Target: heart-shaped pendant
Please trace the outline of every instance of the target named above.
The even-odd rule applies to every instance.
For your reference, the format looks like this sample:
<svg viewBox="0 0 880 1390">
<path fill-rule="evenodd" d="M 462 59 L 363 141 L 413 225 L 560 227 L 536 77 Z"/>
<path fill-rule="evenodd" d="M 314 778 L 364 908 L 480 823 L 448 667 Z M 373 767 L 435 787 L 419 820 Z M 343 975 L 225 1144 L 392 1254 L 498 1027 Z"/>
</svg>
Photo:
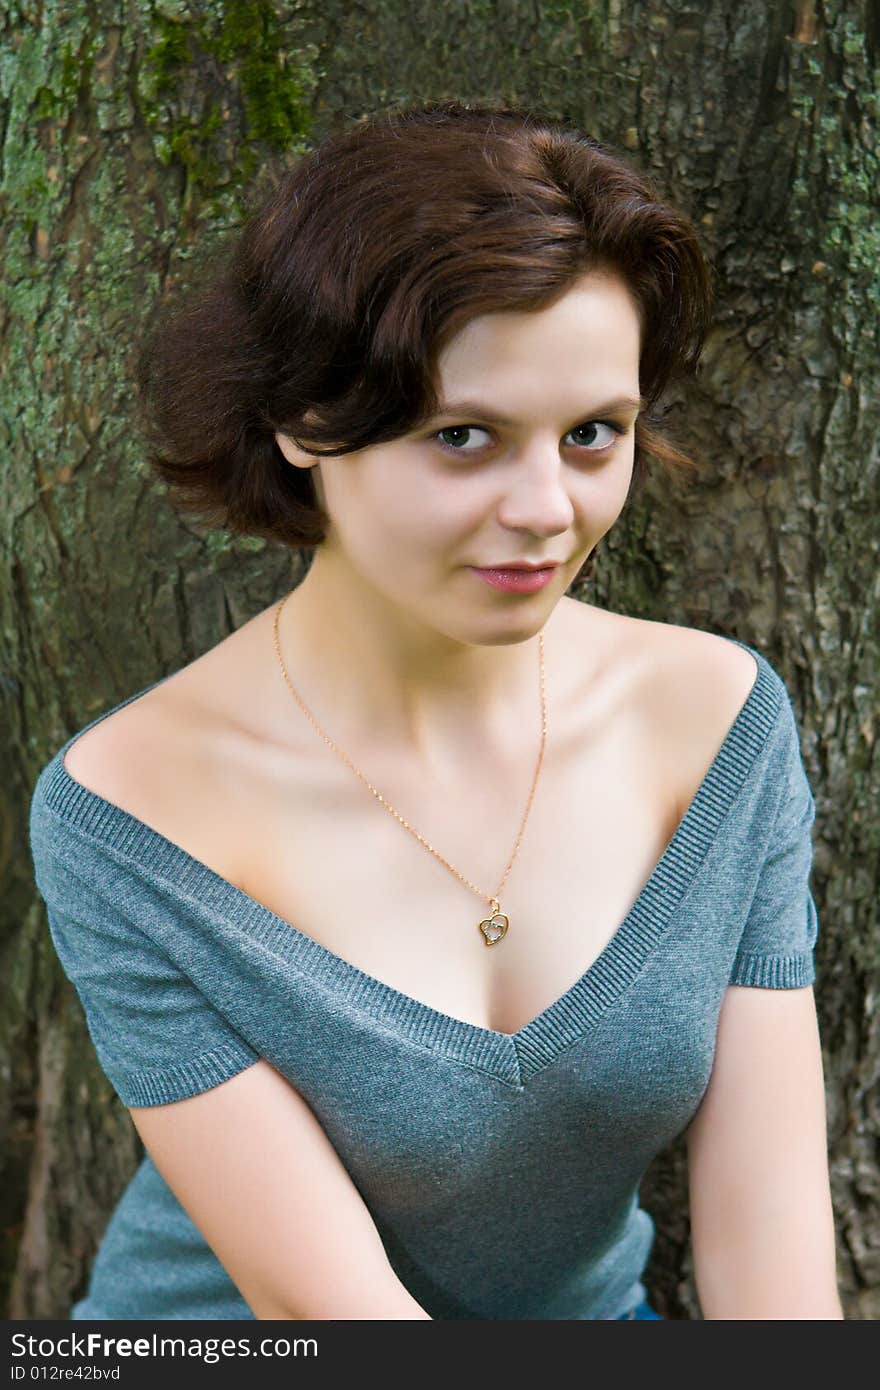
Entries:
<svg viewBox="0 0 880 1390">
<path fill-rule="evenodd" d="M 478 924 L 487 946 L 491 946 L 498 943 L 506 935 L 509 925 L 509 919 L 502 912 L 495 912 L 491 918 L 485 919 Z"/>
</svg>

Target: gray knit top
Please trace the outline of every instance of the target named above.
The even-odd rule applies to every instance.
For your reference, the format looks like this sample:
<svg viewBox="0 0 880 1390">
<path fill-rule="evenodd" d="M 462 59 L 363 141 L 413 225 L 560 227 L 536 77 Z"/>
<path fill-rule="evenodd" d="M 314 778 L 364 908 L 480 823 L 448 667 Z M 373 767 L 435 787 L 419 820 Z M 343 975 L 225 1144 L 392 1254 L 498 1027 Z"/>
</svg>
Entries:
<svg viewBox="0 0 880 1390">
<path fill-rule="evenodd" d="M 125 1107 L 173 1102 L 214 1087 L 263 1057 L 294 1085 L 315 1113 L 372 1215 L 394 1271 L 434 1319 L 611 1319 L 626 1313 L 647 1296 L 642 1278 L 654 1238 L 654 1220 L 639 1204 L 639 1185 L 654 1157 L 689 1125 L 710 1080 L 720 1006 L 728 984 L 784 990 L 812 984 L 818 922 L 810 884 L 815 806 L 801 756 L 796 718 L 785 683 L 765 657 L 749 646 L 759 665 L 755 683 L 643 891 L 599 956 L 560 998 L 512 1035 L 474 1026 L 419 1002 L 348 963 L 136 818 L 75 781 L 62 765 L 74 733 L 41 771 L 32 796 L 29 829 L 34 870 L 55 952 L 81 1003 L 98 1062 Z M 70 1310 L 73 1319 L 249 1319 L 254 1314 L 147 1154 L 125 1188 L 102 1236 L 86 1293 Z M 162 682 L 158 680 L 81 728 L 79 734 Z"/>
</svg>

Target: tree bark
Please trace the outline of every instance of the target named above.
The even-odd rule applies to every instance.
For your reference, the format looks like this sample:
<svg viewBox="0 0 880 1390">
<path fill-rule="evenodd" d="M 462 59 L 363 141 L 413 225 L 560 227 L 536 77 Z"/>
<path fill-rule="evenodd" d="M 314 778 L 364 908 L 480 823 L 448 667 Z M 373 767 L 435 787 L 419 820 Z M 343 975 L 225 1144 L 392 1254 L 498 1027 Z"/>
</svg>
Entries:
<svg viewBox="0 0 880 1390">
<path fill-rule="evenodd" d="M 229 0 L 223 6 L 160 0 L 71 0 L 26 11 L 10 4 L 2 22 L 2 230 L 5 272 L 0 311 L 3 472 L 0 696 L 5 730 L 0 800 L 2 895 L 2 1269 L 7 1318 L 64 1318 L 81 1291 L 104 1224 L 143 1151 L 128 1116 L 96 1064 L 76 996 L 59 970 L 33 881 L 27 838 L 27 803 L 40 768 L 71 733 L 134 691 L 192 660 L 295 583 L 300 559 L 263 543 L 200 534 L 177 518 L 144 467 L 130 423 L 132 353 L 160 293 L 185 272 L 194 248 L 243 216 L 242 190 L 341 123 L 393 101 L 502 98 L 567 119 L 622 150 L 698 223 L 718 277 L 714 322 L 699 380 L 670 394 L 669 426 L 704 463 L 703 479 L 681 498 L 655 478 L 606 539 L 589 598 L 615 611 L 734 635 L 766 652 L 792 691 L 817 808 L 813 885 L 820 916 L 816 988 L 824 1053 L 840 1286 L 847 1318 L 880 1316 L 878 944 L 878 766 L 873 756 L 878 703 L 877 470 L 880 429 L 877 327 L 880 306 L 877 129 L 880 14 L 875 0 L 799 0 L 795 3 L 654 0 L 644 3 L 508 0 L 506 4 Z M 652 1164 L 641 1193 L 659 1228 L 646 1279 L 655 1305 L 666 1318 L 699 1318 L 690 1262 L 685 1152 L 680 1140 Z"/>
</svg>

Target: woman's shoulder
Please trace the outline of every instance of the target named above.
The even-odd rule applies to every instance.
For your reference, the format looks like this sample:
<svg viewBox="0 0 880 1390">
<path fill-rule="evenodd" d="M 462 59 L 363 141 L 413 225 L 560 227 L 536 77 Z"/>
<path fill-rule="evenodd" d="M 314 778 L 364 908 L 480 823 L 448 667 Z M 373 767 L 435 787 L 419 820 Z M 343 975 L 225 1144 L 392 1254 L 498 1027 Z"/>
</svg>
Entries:
<svg viewBox="0 0 880 1390">
<path fill-rule="evenodd" d="M 585 642 L 591 633 L 601 638 L 605 661 L 610 666 L 630 673 L 632 691 L 643 714 L 672 735 L 677 728 L 693 737 L 703 728 L 710 737 L 722 729 L 727 729 L 762 679 L 778 684 L 779 677 L 760 652 L 735 639 L 709 631 L 602 610 L 590 605 L 578 603 L 583 615 L 571 614 L 572 621 L 582 623 Z"/>
<path fill-rule="evenodd" d="M 709 719 L 729 724 L 748 699 L 757 684 L 761 669 L 759 657 L 747 646 L 725 636 L 708 631 L 671 624 L 649 622 L 646 626 L 656 630 L 655 668 L 658 691 L 667 704 L 670 714 L 679 717 L 685 726 L 692 720 Z"/>
<path fill-rule="evenodd" d="M 650 759 L 656 784 L 675 800 L 675 816 L 680 820 L 722 749 L 758 751 L 778 721 L 780 707 L 787 702 L 785 687 L 777 672 L 758 650 L 727 636 L 696 628 L 613 614 L 607 627 L 615 642 L 610 660 L 630 673 L 629 690 L 635 733 L 645 758 Z"/>
<path fill-rule="evenodd" d="M 99 763 L 103 772 L 108 761 L 118 768 L 145 754 L 151 758 L 166 744 L 178 757 L 197 752 L 206 734 L 212 734 L 226 722 L 234 722 L 237 709 L 243 714 L 261 699 L 253 683 L 261 669 L 253 649 L 258 630 L 265 627 L 269 613 L 266 609 L 193 660 L 120 703 L 81 729 L 64 746 L 64 763 L 71 775 L 89 771 Z M 121 760 L 114 756 L 119 752 L 126 754 Z M 112 774 L 109 764 L 105 772 Z"/>
<path fill-rule="evenodd" d="M 225 878 L 235 879 L 235 827 L 224 808 L 236 804 L 233 759 L 222 756 L 224 747 L 234 748 L 235 699 L 232 688 L 236 674 L 252 668 L 243 649 L 252 634 L 243 627 L 192 662 L 115 705 L 72 735 L 44 768 L 35 787 L 31 810 L 32 844 L 40 850 L 48 839 L 66 839 L 67 806 L 88 807 L 87 825 L 97 825 L 102 804 L 121 811 L 181 847 Z M 40 816 L 47 804 L 52 816 Z"/>
</svg>

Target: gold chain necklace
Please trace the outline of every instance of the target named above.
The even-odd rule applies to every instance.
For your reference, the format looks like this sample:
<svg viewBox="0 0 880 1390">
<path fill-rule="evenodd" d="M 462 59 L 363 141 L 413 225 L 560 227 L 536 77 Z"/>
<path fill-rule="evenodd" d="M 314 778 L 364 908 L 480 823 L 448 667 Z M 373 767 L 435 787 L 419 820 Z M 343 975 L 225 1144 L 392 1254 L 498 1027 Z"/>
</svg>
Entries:
<svg viewBox="0 0 880 1390">
<path fill-rule="evenodd" d="M 501 910 L 499 895 L 506 881 L 519 849 L 532 803 L 543 759 L 547 732 L 543 631 L 539 635 L 539 660 L 542 734 L 538 758 L 528 802 L 513 852 L 495 894 L 489 898 L 461 874 L 408 824 L 330 739 L 317 723 L 290 682 L 280 650 L 279 625 L 281 611 L 289 596 L 289 592 L 277 607 L 274 622 L 274 642 L 284 680 L 307 717 L 324 740 L 352 770 L 387 810 L 427 849 L 462 882 L 487 901 L 492 911 L 490 917 L 479 922 L 478 928 L 486 945 L 491 946 L 502 940 L 509 929 L 509 919 Z"/>
</svg>

